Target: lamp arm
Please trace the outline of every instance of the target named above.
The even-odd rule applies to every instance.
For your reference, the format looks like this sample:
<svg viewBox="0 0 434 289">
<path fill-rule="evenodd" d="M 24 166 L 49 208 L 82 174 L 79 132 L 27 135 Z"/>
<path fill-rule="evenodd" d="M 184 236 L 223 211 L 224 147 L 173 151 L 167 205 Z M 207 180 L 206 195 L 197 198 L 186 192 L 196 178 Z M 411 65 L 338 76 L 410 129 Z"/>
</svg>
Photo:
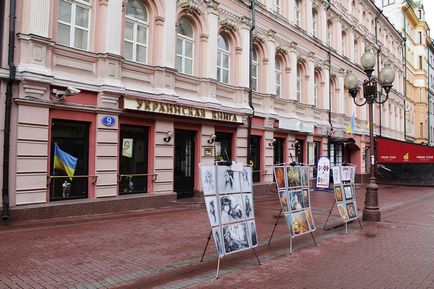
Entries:
<svg viewBox="0 0 434 289">
<path fill-rule="evenodd" d="M 388 93 L 386 94 L 385 95 L 384 99 L 380 100 L 382 101 L 376 100 L 380 98 L 379 97 L 375 97 L 374 101 L 376 102 L 374 103 L 380 104 L 384 104 L 388 99 Z M 379 95 L 383 96 L 382 94 Z"/>
<path fill-rule="evenodd" d="M 367 99 L 365 98 L 363 102 L 361 104 L 357 102 L 356 97 L 355 98 L 354 96 L 353 101 L 356 106 L 363 106 L 367 103 Z"/>
</svg>

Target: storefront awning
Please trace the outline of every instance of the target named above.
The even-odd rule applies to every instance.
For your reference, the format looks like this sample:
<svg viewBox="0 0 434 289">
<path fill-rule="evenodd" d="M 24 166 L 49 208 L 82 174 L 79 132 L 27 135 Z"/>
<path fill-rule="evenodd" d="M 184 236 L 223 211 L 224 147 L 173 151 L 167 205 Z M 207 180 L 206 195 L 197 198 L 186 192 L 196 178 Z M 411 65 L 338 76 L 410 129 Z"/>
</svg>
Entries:
<svg viewBox="0 0 434 289">
<path fill-rule="evenodd" d="M 331 138 L 330 136 L 329 143 L 350 143 L 355 144 L 356 141 L 352 138 L 335 137 L 332 136 Z"/>
</svg>

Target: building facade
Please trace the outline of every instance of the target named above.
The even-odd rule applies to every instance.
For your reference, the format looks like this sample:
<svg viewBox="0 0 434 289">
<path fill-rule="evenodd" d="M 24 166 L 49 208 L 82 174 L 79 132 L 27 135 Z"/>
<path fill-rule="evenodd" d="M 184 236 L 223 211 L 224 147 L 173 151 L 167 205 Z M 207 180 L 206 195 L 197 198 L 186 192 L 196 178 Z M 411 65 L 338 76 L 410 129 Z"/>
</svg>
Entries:
<svg viewBox="0 0 434 289">
<path fill-rule="evenodd" d="M 428 140 L 428 52 L 429 28 L 425 19 L 425 13 L 422 0 L 403 0 L 397 1 L 393 0 L 376 0 L 376 4 L 380 7 L 396 28 L 405 38 L 405 49 L 404 53 L 405 65 L 405 79 L 406 83 L 404 93 L 406 97 L 406 111 L 405 115 L 406 133 L 406 140 L 426 144 Z"/>
<path fill-rule="evenodd" d="M 433 40 L 429 38 L 428 53 L 428 89 L 429 87 L 428 96 L 429 104 L 428 109 L 429 113 L 428 124 L 429 129 L 428 134 L 428 144 L 432 146 L 434 146 L 434 47 Z"/>
<path fill-rule="evenodd" d="M 404 67 L 402 63 L 402 37 L 372 1 L 273 0 L 250 1 L 216 0 L 110 0 L 17 0 L 15 62 L 17 73 L 13 88 L 8 196 L 11 208 L 71 202 L 80 199 L 88 202 L 98 200 L 138 200 L 151 204 L 192 196 L 201 190 L 198 164 L 230 159 L 252 164 L 256 192 L 273 183 L 273 164 L 294 161 L 314 166 L 320 156 L 329 156 L 333 163 L 356 163 L 358 178 L 367 175 L 369 165 L 369 126 L 373 125 L 376 132 L 397 139 L 404 139 Z M 396 79 L 388 101 L 380 107 L 375 106 L 374 124 L 368 124 L 367 107 L 357 107 L 344 88 L 343 81 L 347 71 L 351 71 L 362 81 L 365 76 L 359 60 L 366 47 L 378 55 L 375 75 L 388 63 L 396 72 Z M 4 32 L 3 40 L 0 95 L 4 96 L 8 79 L 7 52 L 7 36 Z M 70 162 L 67 169 L 55 161 L 66 157 Z M 255 27 L 252 31 L 252 6 L 255 6 Z M 249 142 L 252 159 L 247 159 Z M 72 168 L 76 170 L 71 175 L 64 172 Z M 9 11 L 11 1 L 7 1 L 5 11 Z M 10 26 L 4 21 L 4 31 Z M 249 78 L 250 63 L 253 71 Z M 250 40 L 253 48 L 250 56 Z"/>
</svg>

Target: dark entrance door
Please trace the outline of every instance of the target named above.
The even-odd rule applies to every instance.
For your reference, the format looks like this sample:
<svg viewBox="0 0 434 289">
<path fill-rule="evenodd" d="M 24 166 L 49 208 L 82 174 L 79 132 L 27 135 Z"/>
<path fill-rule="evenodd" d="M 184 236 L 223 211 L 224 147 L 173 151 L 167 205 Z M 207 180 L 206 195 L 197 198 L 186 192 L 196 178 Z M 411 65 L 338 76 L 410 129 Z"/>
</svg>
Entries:
<svg viewBox="0 0 434 289">
<path fill-rule="evenodd" d="M 260 156 L 261 148 L 260 144 L 261 140 L 261 136 L 251 136 L 251 156 L 253 163 L 253 172 L 252 176 L 253 182 L 259 182 L 260 180 L 260 164 L 261 154 Z"/>
<path fill-rule="evenodd" d="M 284 163 L 284 139 L 282 138 L 276 138 L 275 137 L 276 141 L 274 144 L 274 152 L 273 163 L 276 164 L 280 164 Z"/>
<path fill-rule="evenodd" d="M 177 194 L 178 198 L 193 197 L 194 193 L 193 191 L 194 185 L 194 165 L 195 161 L 194 157 L 195 147 L 195 132 L 186 130 L 175 130 L 175 152 L 174 175 L 174 190 Z"/>
</svg>

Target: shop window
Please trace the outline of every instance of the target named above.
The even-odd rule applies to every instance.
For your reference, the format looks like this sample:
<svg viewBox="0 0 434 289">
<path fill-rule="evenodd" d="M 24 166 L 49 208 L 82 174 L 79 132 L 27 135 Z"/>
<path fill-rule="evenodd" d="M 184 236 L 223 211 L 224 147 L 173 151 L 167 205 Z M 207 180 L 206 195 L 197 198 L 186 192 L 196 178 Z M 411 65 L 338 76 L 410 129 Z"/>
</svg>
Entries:
<svg viewBox="0 0 434 289">
<path fill-rule="evenodd" d="M 88 166 L 89 152 L 88 140 L 89 138 L 89 123 L 63 120 L 53 120 L 51 130 L 51 145 L 50 164 L 51 175 L 50 190 L 50 201 L 84 198 L 88 198 L 89 170 Z"/>
<path fill-rule="evenodd" d="M 285 162 L 284 157 L 284 145 L 285 139 L 283 138 L 275 138 L 276 142 L 275 140 L 273 148 L 274 150 L 273 163 L 276 164 L 281 164 Z"/>
<path fill-rule="evenodd" d="M 297 139 L 294 144 L 295 150 L 295 161 L 300 164 L 303 164 L 304 162 L 304 140 Z"/>
<path fill-rule="evenodd" d="M 230 133 L 218 133 L 217 131 L 216 135 L 215 148 L 215 157 L 217 161 L 224 161 L 232 160 L 232 154 L 231 156 L 232 146 L 232 134 Z"/>
<path fill-rule="evenodd" d="M 253 163 L 253 174 L 252 179 L 253 177 L 253 182 L 259 182 L 260 180 L 260 173 L 261 162 L 260 164 L 261 156 L 261 144 L 260 146 L 261 141 L 261 137 L 259 136 L 251 136 L 250 140 L 251 154 L 251 160 Z"/>
<path fill-rule="evenodd" d="M 338 165 L 343 163 L 343 146 L 345 146 L 341 143 L 333 143 L 329 144 L 329 155 L 330 161 L 332 165 Z"/>
<path fill-rule="evenodd" d="M 148 128 L 140 126 L 121 125 L 120 134 L 120 144 L 119 169 L 119 194 L 147 193 L 147 189 L 148 179 L 152 176 L 148 176 Z"/>
</svg>

